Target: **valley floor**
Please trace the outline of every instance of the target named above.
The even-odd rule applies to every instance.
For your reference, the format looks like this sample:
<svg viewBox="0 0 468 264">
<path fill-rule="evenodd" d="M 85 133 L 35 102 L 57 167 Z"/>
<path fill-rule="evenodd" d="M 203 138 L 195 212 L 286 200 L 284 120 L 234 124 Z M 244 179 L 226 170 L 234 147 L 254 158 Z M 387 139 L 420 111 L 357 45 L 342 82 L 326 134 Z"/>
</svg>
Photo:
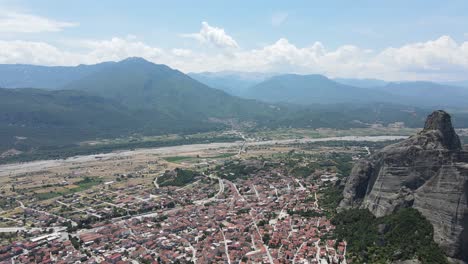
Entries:
<svg viewBox="0 0 468 264">
<path fill-rule="evenodd" d="M 329 209 L 333 202 L 327 191 L 335 182 L 348 173 L 353 160 L 366 156 L 375 149 L 406 136 L 350 136 L 344 137 L 288 139 L 259 141 L 247 138 L 245 142 L 200 144 L 116 152 L 106 154 L 81 156 L 60 160 L 38 161 L 28 163 L 0 165 L 0 261 L 26 263 L 33 261 L 70 262 L 80 261 L 92 263 L 102 261 L 132 263 L 149 263 L 155 259 L 161 262 L 202 263 L 336 263 L 346 263 L 346 242 L 336 240 L 333 234 L 334 226 L 329 222 L 334 210 Z M 176 168 L 194 171 L 200 173 L 188 183 L 178 186 L 160 186 L 158 179 L 166 172 Z"/>
</svg>

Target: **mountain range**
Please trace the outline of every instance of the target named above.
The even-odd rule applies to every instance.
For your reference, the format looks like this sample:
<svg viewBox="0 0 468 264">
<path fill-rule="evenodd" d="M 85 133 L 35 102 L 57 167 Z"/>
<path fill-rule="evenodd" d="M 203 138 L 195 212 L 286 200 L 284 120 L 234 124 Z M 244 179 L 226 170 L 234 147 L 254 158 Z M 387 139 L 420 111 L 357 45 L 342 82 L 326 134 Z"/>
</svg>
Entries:
<svg viewBox="0 0 468 264">
<path fill-rule="evenodd" d="M 236 96 L 244 96 L 247 90 L 251 87 L 263 81 L 276 75 L 277 74 L 271 73 L 247 72 L 221 71 L 223 72 L 213 72 L 191 73 L 187 74 L 194 79 L 211 87 L 219 89 Z"/>
<path fill-rule="evenodd" d="M 361 88 L 342 84 L 334 81 L 322 75 L 315 74 L 311 75 L 286 74 L 275 76 L 254 86 L 246 92 L 247 97 L 270 102 L 282 102 L 305 105 L 316 104 L 353 103 L 386 102 L 395 102 L 399 99 L 398 95 L 393 95 L 383 91 Z"/>
<path fill-rule="evenodd" d="M 315 74 L 309 75 L 225 71 L 221 72 L 183 73 L 173 70 L 164 65 L 157 65 L 140 58 L 130 58 L 121 62 L 108 62 L 92 65 L 81 65 L 74 67 L 67 67 L 63 66 L 53 67 L 20 64 L 14 65 L 0 65 L 0 87 L 11 88 L 38 88 L 51 90 L 66 89 L 75 89 L 96 92 L 102 96 L 108 95 L 119 101 L 139 106 L 157 103 L 159 109 L 166 109 L 164 96 L 170 96 L 167 91 L 163 94 L 158 94 L 156 101 L 146 101 L 153 97 L 144 93 L 134 94 L 129 99 L 121 96 L 129 91 L 128 86 L 146 86 L 146 91 L 150 91 L 149 87 L 155 85 L 161 89 L 167 87 L 180 86 L 176 90 L 196 84 L 193 88 L 206 91 L 208 87 L 223 91 L 230 95 L 274 103 L 286 103 L 306 105 L 319 104 L 380 102 L 405 104 L 423 107 L 465 107 L 468 96 L 468 81 L 438 83 L 423 81 L 390 82 L 376 79 L 352 79 L 340 78 L 330 79 L 322 75 Z M 141 76 L 140 80 L 147 79 L 148 83 L 132 83 Z M 105 73 L 121 71 L 108 79 Z M 148 72 L 156 70 L 148 79 Z M 176 113 L 175 109 L 168 109 L 171 114 Z M 201 84 L 205 84 L 205 89 L 200 88 Z M 131 63 L 136 67 L 128 68 Z M 95 88 L 102 85 L 107 88 Z M 119 87 L 110 83 L 118 83 Z"/>
<path fill-rule="evenodd" d="M 364 88 L 340 83 L 321 75 L 299 75 L 291 74 L 271 76 L 267 74 L 226 72 L 217 74 L 188 75 L 164 65 L 155 64 L 140 58 L 129 58 L 122 61 L 72 67 L 52 67 L 28 65 L 0 65 L 0 82 L 4 88 L 0 88 L 0 151 L 11 149 L 27 150 L 42 146 L 76 144 L 84 140 L 134 135 L 155 135 L 171 133 L 185 134 L 224 129 L 233 121 L 252 124 L 257 128 L 288 127 L 304 127 L 315 128 L 324 127 L 339 128 L 364 127 L 374 123 L 386 124 L 402 120 L 408 126 L 417 127 L 422 125 L 430 104 L 447 105 L 464 103 L 465 95 L 463 88 L 434 84 L 417 83 L 416 89 L 407 92 L 408 83 L 389 84 L 376 88 Z M 201 76 L 213 79 L 237 89 L 241 97 L 233 95 L 204 83 Z M 466 127 L 468 123 L 467 113 L 460 111 L 453 114 L 457 125 Z M 426 95 L 426 89 L 433 90 L 434 95 Z M 450 89 L 457 89 L 455 94 Z"/>
<path fill-rule="evenodd" d="M 105 98 L 87 94 L 81 91 L 67 90 L 49 91 L 29 88 L 21 89 L 0 89 L 0 150 L 11 149 L 26 150 L 32 147 L 44 145 L 53 145 L 66 144 L 91 138 L 108 137 L 115 137 L 129 132 L 143 124 L 123 106 Z"/>
<path fill-rule="evenodd" d="M 382 102 L 404 104 L 431 108 L 452 107 L 464 108 L 468 99 L 468 82 L 451 82 L 439 83 L 424 81 L 389 82 L 376 79 L 348 79 L 342 78 L 330 79 L 325 76 L 317 74 L 306 75 L 290 74 L 279 74 L 268 76 L 263 75 L 262 78 L 251 78 L 249 82 L 238 86 L 238 80 L 241 79 L 242 73 L 233 73 L 221 79 L 217 73 L 201 73 L 193 76 L 200 81 L 212 87 L 217 88 L 238 96 L 276 103 L 288 103 L 305 105 L 318 104 Z M 262 76 L 254 73 L 243 73 L 249 76 Z M 223 87 L 230 87 L 229 90 Z"/>
<path fill-rule="evenodd" d="M 63 66 L 47 66 L 18 64 L 0 64 L 0 87 L 9 88 L 39 88 L 55 90 L 60 89 L 71 82 L 82 78 L 92 73 L 94 73 L 111 65 L 115 64 L 115 62 L 106 62 L 92 65 L 80 65 L 75 67 Z"/>
<path fill-rule="evenodd" d="M 416 81 L 412 82 L 393 82 L 389 83 L 384 86 L 376 88 L 375 90 L 382 91 L 394 95 L 403 97 L 403 100 L 399 102 L 401 103 L 411 104 L 426 107 L 438 108 L 439 107 L 465 107 L 468 100 L 468 88 L 467 88 L 424 81 Z"/>
<path fill-rule="evenodd" d="M 364 88 L 371 88 L 382 87 L 388 84 L 388 82 L 383 80 L 375 79 L 361 79 L 343 78 L 335 78 L 333 80 L 339 83 L 352 86 Z"/>
<path fill-rule="evenodd" d="M 140 112 L 149 112 L 165 119 L 190 120 L 205 120 L 209 118 L 261 118 L 264 113 L 272 111 L 268 104 L 261 103 L 232 96 L 222 91 L 207 86 L 193 79 L 179 71 L 172 69 L 165 65 L 158 65 L 139 58 L 129 58 L 67 85 L 63 88 L 70 90 L 79 90 L 113 100 L 132 110 Z"/>
<path fill-rule="evenodd" d="M 67 67 L 66 72 L 79 72 L 80 78 L 72 74 L 68 75 L 68 83 L 59 89 L 55 86 L 49 90 L 33 88 L 16 88 L 12 89 L 0 88 L 0 126 L 2 130 L 0 149 L 19 148 L 23 149 L 29 146 L 38 146 L 51 143 L 58 144 L 67 144 L 87 139 L 117 137 L 136 133 L 147 135 L 170 133 L 192 133 L 208 131 L 224 128 L 224 121 L 234 118 L 244 121 L 265 120 L 277 115 L 280 108 L 252 100 L 238 98 L 216 89 L 211 88 L 178 71 L 163 65 L 154 64 L 139 58 L 130 58 L 120 62 L 89 66 L 86 74 Z"/>
</svg>

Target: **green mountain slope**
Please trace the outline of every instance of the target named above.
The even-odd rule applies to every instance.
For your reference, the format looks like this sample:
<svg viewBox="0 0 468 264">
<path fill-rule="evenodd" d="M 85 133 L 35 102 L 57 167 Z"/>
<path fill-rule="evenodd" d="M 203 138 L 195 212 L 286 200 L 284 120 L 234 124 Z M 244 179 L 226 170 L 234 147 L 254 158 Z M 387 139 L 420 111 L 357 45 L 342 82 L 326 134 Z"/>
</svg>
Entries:
<svg viewBox="0 0 468 264">
<path fill-rule="evenodd" d="M 54 146 L 68 146 L 75 145 L 81 141 L 107 138 L 126 137 L 134 134 L 143 135 L 158 135 L 172 133 L 190 134 L 200 132 L 218 130 L 226 126 L 222 124 L 198 119 L 178 119 L 153 111 L 134 111 L 115 101 L 76 90 L 67 90 L 49 91 L 37 89 L 6 89 L 0 88 L 0 153 L 9 149 L 14 149 L 22 151 L 27 151 L 38 148 Z"/>
<path fill-rule="evenodd" d="M 327 78 L 321 75 L 304 75 L 288 74 L 284 75 L 275 76 L 251 88 L 247 93 L 247 97 L 272 102 L 285 102 L 305 105 L 316 104 L 351 103 L 387 102 L 397 101 L 398 97 L 381 91 L 359 88 L 338 83 Z"/>
<path fill-rule="evenodd" d="M 179 71 L 170 68 L 164 65 L 157 65 L 140 58 L 129 58 L 66 86 L 65 89 L 83 90 L 106 98 L 110 98 L 135 111 L 153 111 L 170 119 L 187 120 L 185 119 L 206 120 L 213 118 L 234 118 L 249 119 L 270 116 L 275 112 L 269 105 L 228 95 L 224 92 L 207 86 L 193 79 Z"/>
<path fill-rule="evenodd" d="M 395 82 L 389 83 L 385 86 L 376 88 L 373 90 L 378 90 L 403 97 L 402 103 L 411 104 L 415 104 L 420 106 L 441 107 L 461 107 L 466 108 L 468 100 L 468 88 L 447 85 L 423 81 L 416 81 L 414 82 Z"/>
<path fill-rule="evenodd" d="M 10 147 L 21 148 L 47 144 L 66 144 L 74 141 L 99 137 L 113 137 L 128 133 L 134 127 L 138 126 L 140 122 L 134 119 L 126 108 L 110 100 L 95 96 L 88 95 L 79 91 L 47 91 L 36 89 L 0 89 L 0 143 L 3 149 Z"/>
<path fill-rule="evenodd" d="M 422 126 L 424 116 L 433 109 L 426 110 L 407 106 L 384 103 L 366 103 L 366 100 L 382 100 L 382 96 L 393 98 L 384 92 L 369 92 L 370 89 L 357 88 L 336 83 L 322 76 L 314 75 L 307 76 L 287 75 L 272 78 L 255 87 L 256 98 L 271 101 L 282 101 L 304 104 L 300 105 L 263 103 L 256 100 L 239 98 L 205 85 L 178 71 L 163 65 L 157 65 L 138 58 L 131 58 L 120 62 L 111 63 L 64 86 L 62 90 L 52 91 L 26 88 L 18 89 L 0 89 L 0 156 L 5 150 L 12 149 L 24 151 L 41 148 L 49 149 L 48 154 L 59 149 L 76 148 L 80 141 L 106 138 L 127 137 L 131 135 L 158 135 L 171 133 L 188 134 L 224 129 L 229 124 L 248 121 L 251 128 L 305 127 L 312 128 L 328 127 L 336 128 L 365 127 L 375 123 L 386 124 L 402 120 L 408 126 L 415 127 Z M 468 120 L 466 112 L 454 113 L 455 123 L 460 127 L 466 127 Z M 78 150 L 72 153 L 85 153 Z"/>
<path fill-rule="evenodd" d="M 138 58 L 132 58 L 118 63 L 113 63 L 66 86 L 66 90 L 51 91 L 25 88 L 19 89 L 0 89 L 0 150 L 13 149 L 27 150 L 38 147 L 67 145 L 98 138 L 112 138 L 130 135 L 134 133 L 141 135 L 156 135 L 172 133 L 190 134 L 221 129 L 226 127 L 225 123 L 232 118 L 244 121 L 268 120 L 276 116 L 281 110 L 277 107 L 255 101 L 235 97 L 197 82 L 186 75 L 163 65 L 157 65 Z"/>
<path fill-rule="evenodd" d="M 39 88 L 53 90 L 57 90 L 71 82 L 82 78 L 88 75 L 103 69 L 110 65 L 114 64 L 114 62 L 106 62 L 92 65 L 64 66 L 45 66 L 21 64 L 0 64 L 0 87 L 9 88 Z"/>
</svg>

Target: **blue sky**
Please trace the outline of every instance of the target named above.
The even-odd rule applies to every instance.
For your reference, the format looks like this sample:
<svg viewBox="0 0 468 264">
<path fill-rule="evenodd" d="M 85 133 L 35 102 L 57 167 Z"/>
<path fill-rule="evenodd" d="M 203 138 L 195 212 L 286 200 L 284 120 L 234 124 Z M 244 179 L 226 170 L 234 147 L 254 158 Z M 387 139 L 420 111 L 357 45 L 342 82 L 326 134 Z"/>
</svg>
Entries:
<svg viewBox="0 0 468 264">
<path fill-rule="evenodd" d="M 380 78 L 392 80 L 401 79 L 451 80 L 462 79 L 468 71 L 468 1 L 358 1 L 213 1 L 114 1 L 106 0 L 94 1 L 86 0 L 66 1 L 60 0 L 26 1 L 0 0 L 0 49 L 0 63 L 27 63 L 53 65 L 73 65 L 81 63 L 94 63 L 105 60 L 119 60 L 126 56 L 141 56 L 158 63 L 164 63 L 184 71 L 217 71 L 224 70 L 320 73 L 335 77 Z M 42 49 L 43 55 L 31 55 Z"/>
</svg>

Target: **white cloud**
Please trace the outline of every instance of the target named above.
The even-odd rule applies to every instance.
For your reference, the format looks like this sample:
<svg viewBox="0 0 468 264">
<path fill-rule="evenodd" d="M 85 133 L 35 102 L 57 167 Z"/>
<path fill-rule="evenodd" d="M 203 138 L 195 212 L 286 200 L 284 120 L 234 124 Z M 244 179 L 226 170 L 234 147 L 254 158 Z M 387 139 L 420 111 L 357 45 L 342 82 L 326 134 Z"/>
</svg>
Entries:
<svg viewBox="0 0 468 264">
<path fill-rule="evenodd" d="M 82 63 L 89 64 L 112 60 L 116 61 L 135 56 L 142 57 L 154 62 L 168 65 L 172 67 L 186 72 L 193 71 L 220 71 L 224 70 L 307 73 L 320 73 L 332 77 L 379 78 L 390 80 L 408 80 L 412 79 L 431 80 L 449 80 L 466 79 L 468 71 L 468 41 L 458 43 L 448 36 L 443 36 L 437 39 L 418 43 L 411 43 L 398 47 L 391 47 L 378 51 L 367 50 L 353 45 L 344 45 L 332 50 L 327 49 L 320 41 L 305 47 L 298 47 L 284 38 L 258 49 L 245 50 L 237 49 L 226 54 L 223 50 L 212 53 L 196 52 L 192 50 L 176 48 L 170 49 L 164 49 L 150 45 L 134 38 L 112 38 L 108 40 L 97 40 L 75 41 L 73 46 L 58 47 L 44 42 L 18 41 L 0 41 L 0 63 L 27 63 L 49 65 L 76 65 Z M 74 51 L 77 46 L 79 51 Z"/>
<path fill-rule="evenodd" d="M 468 71 L 468 42 L 458 43 L 448 36 L 443 36 L 437 39 L 425 42 L 408 44 L 397 48 L 387 48 L 378 52 L 351 45 L 344 45 L 334 50 L 327 50 L 322 43 L 317 42 L 307 47 L 297 47 L 286 39 L 280 39 L 275 43 L 256 50 L 244 51 L 235 53 L 235 58 L 229 61 L 230 67 L 239 70 L 253 69 L 263 71 L 310 73 L 320 73 L 335 77 L 381 78 L 393 80 L 404 79 L 422 79 L 433 80 L 466 79 Z"/>
<path fill-rule="evenodd" d="M 187 49 L 178 49 L 176 48 L 171 50 L 172 54 L 176 55 L 174 56 L 179 56 L 184 57 L 192 55 L 192 51 Z"/>
<path fill-rule="evenodd" d="M 0 41 L 0 63 L 22 63 L 27 64 L 50 65 L 75 65 L 81 63 L 84 58 L 78 54 L 65 51 L 47 43 L 16 40 L 16 41 Z"/>
<path fill-rule="evenodd" d="M 390 69 L 411 75 L 424 76 L 451 76 L 463 74 L 464 76 L 468 71 L 468 42 L 458 43 L 448 36 L 442 36 L 435 40 L 424 42 L 408 44 L 398 48 L 387 48 L 376 56 L 375 60 Z"/>
<path fill-rule="evenodd" d="M 202 27 L 199 33 L 184 34 L 180 35 L 183 37 L 187 37 L 195 39 L 202 43 L 207 43 L 211 44 L 220 48 L 237 48 L 239 47 L 236 41 L 230 36 L 225 32 L 223 28 L 220 28 L 211 26 L 206 22 L 202 22 Z"/>
<path fill-rule="evenodd" d="M 64 28 L 77 26 L 79 24 L 74 23 L 58 21 L 47 18 L 29 14 L 13 12 L 0 12 L 0 32 L 23 33 L 55 32 L 62 31 Z"/>
<path fill-rule="evenodd" d="M 271 18 L 271 24 L 274 26 L 279 26 L 283 24 L 287 19 L 289 15 L 285 12 L 276 12 L 278 13 L 274 13 Z"/>
<path fill-rule="evenodd" d="M 87 48 L 88 52 L 83 55 L 87 63 L 93 63 L 105 61 L 116 61 L 124 59 L 130 57 L 142 57 L 155 61 L 164 55 L 164 51 L 159 48 L 150 46 L 142 42 L 135 39 L 124 39 L 115 37 L 109 40 L 89 41 L 83 41 L 83 47 Z"/>
<path fill-rule="evenodd" d="M 107 61 L 116 61 L 131 57 L 143 57 L 153 61 L 158 61 L 164 55 L 162 50 L 158 48 L 150 46 L 142 42 L 119 38 L 111 38 L 113 39 L 100 41 L 94 40 L 76 41 L 73 46 L 79 45 L 85 52 L 69 51 L 63 48 L 59 48 L 50 44 L 42 42 L 24 41 L 0 41 L 0 63 L 26 63 L 44 65 L 65 65 L 92 64 Z"/>
</svg>

